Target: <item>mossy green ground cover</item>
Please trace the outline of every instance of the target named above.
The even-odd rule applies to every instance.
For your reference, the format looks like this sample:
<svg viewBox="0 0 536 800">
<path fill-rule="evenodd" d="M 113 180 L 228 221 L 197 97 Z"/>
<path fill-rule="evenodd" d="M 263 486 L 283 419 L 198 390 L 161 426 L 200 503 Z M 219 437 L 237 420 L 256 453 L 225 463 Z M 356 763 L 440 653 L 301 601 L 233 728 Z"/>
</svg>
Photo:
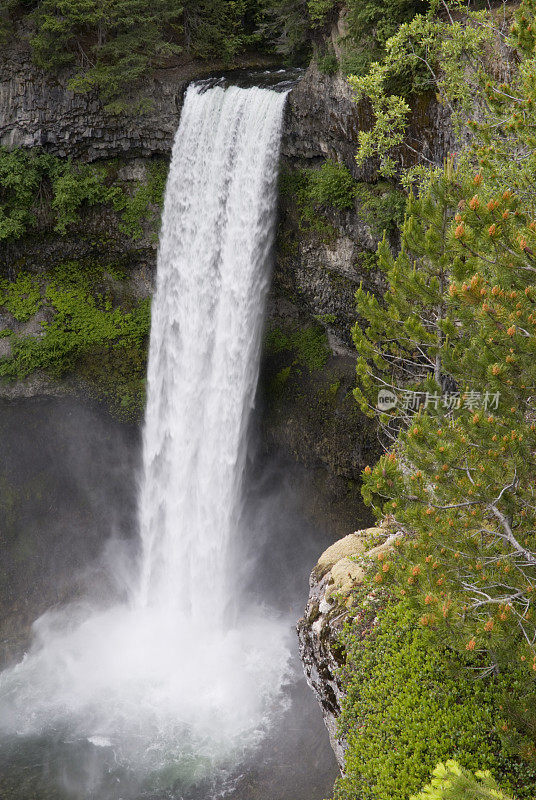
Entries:
<svg viewBox="0 0 536 800">
<path fill-rule="evenodd" d="M 280 182 L 280 191 L 283 198 L 295 204 L 297 210 L 300 229 L 316 232 L 324 239 L 334 238 L 336 231 L 325 215 L 325 210 L 332 209 L 343 211 L 357 210 L 360 218 L 370 226 L 374 235 L 382 238 L 384 231 L 388 235 L 393 234 L 403 221 L 406 201 L 406 195 L 392 183 L 385 181 L 374 183 L 366 183 L 355 180 L 346 166 L 328 159 L 317 169 L 297 168 L 286 168 L 281 171 Z"/>
<path fill-rule="evenodd" d="M 337 782 L 335 800 L 406 800 L 427 782 L 438 762 L 454 759 L 463 767 L 470 770 L 489 769 L 504 790 L 512 791 L 519 800 L 533 798 L 536 791 L 536 772 L 511 755 L 501 737 L 504 720 L 501 707 L 504 697 L 521 691 L 514 676 L 489 676 L 485 679 L 474 678 L 466 668 L 468 660 L 440 646 L 426 627 L 419 625 L 417 613 L 403 601 L 380 610 L 378 623 L 363 637 L 363 624 L 350 623 L 346 628 L 344 642 L 347 655 L 344 679 L 346 693 L 340 723 L 341 733 L 347 738 L 346 775 Z M 373 590 L 369 583 L 360 600 L 362 610 L 357 613 L 357 619 L 368 616 L 370 625 L 376 612 L 367 600 L 367 594 Z"/>
<path fill-rule="evenodd" d="M 37 371 L 55 377 L 76 376 L 84 379 L 97 396 L 105 398 L 115 414 L 127 418 L 138 418 L 144 406 L 150 302 L 116 290 L 117 284 L 128 287 L 128 271 L 100 257 L 52 264 L 45 273 L 18 272 L 15 278 L 0 278 L 0 311 L 7 312 L 0 336 L 10 338 L 10 354 L 0 359 L 0 378 L 7 381 L 25 378 Z M 35 235 L 50 234 L 62 237 L 72 235 L 90 209 L 99 207 L 115 213 L 116 219 L 113 235 L 125 236 L 134 249 L 142 238 L 157 239 L 167 168 L 167 160 L 157 159 L 148 163 L 143 180 L 125 181 L 120 179 L 121 162 L 109 161 L 90 164 L 57 158 L 37 149 L 0 149 L 0 240 L 7 249 L 10 243 Z M 32 331 L 22 332 L 18 323 L 28 323 L 41 309 L 41 314 Z"/>
<path fill-rule="evenodd" d="M 150 325 L 150 303 L 149 299 L 115 298 L 112 287 L 114 281 L 125 279 L 125 274 L 112 265 L 70 262 L 60 264 L 44 275 L 21 274 L 13 281 L 3 279 L 0 283 L 0 309 L 8 312 L 19 322 L 26 322 L 41 308 L 46 311 L 46 319 L 40 323 L 40 330 L 29 335 L 23 335 L 4 329 L 4 334 L 10 337 L 11 354 L 0 360 L 0 377 L 9 381 L 24 378 L 39 370 L 56 378 L 76 374 L 90 382 L 96 393 L 108 400 L 114 412 L 123 417 L 134 417 L 140 414 L 144 404 L 147 343 Z"/>
</svg>

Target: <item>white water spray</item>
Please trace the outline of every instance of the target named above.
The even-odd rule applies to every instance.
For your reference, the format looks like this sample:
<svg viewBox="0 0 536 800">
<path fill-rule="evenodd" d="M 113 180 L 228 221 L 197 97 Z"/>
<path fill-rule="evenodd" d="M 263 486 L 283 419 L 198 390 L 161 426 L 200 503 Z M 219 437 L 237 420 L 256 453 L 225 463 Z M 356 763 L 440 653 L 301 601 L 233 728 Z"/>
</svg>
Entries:
<svg viewBox="0 0 536 800">
<path fill-rule="evenodd" d="M 249 419 L 257 381 L 261 329 L 273 233 L 279 144 L 285 95 L 266 89 L 213 88 L 205 91 L 192 85 L 187 92 L 174 146 L 165 200 L 151 332 L 142 483 L 140 493 L 141 560 L 128 603 L 97 611 L 91 604 L 79 604 L 45 614 L 34 625 L 34 643 L 22 663 L 0 675 L 0 730 L 29 736 L 58 728 L 101 747 L 113 746 L 118 759 L 154 767 L 196 752 L 210 756 L 255 741 L 285 679 L 288 661 L 287 626 L 257 609 L 234 619 L 229 610 L 233 594 L 229 556 L 238 523 Z"/>
</svg>

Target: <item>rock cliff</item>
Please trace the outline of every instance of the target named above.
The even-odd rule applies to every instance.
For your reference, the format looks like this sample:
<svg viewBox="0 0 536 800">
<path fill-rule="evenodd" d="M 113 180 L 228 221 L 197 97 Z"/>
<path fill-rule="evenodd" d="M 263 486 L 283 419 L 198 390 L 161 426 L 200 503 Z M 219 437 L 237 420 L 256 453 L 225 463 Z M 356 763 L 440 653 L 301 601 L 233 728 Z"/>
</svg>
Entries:
<svg viewBox="0 0 536 800">
<path fill-rule="evenodd" d="M 367 265 L 381 235 L 362 214 L 360 201 L 347 211 L 325 210 L 322 230 L 304 230 L 295 198 L 282 198 L 272 293 L 269 305 L 268 330 L 323 328 L 328 348 L 321 371 L 294 365 L 294 354 L 289 351 L 286 363 L 280 353 L 265 352 L 260 391 L 264 402 L 263 426 L 265 448 L 286 452 L 290 459 L 308 467 L 312 486 L 306 502 L 312 516 L 338 534 L 367 518 L 360 499 L 358 482 L 360 471 L 376 451 L 376 438 L 367 420 L 357 413 L 352 398 L 355 357 L 349 329 L 354 322 L 354 292 L 362 280 L 373 290 L 382 288 Z M 223 64 L 179 61 L 148 76 L 139 93 L 128 98 L 133 108 L 140 99 L 150 98 L 149 109 L 115 116 L 105 113 L 96 94 L 77 95 L 68 89 L 68 75 L 50 76 L 34 66 L 27 46 L 16 40 L 5 49 L 0 60 L 0 145 L 8 147 L 38 147 L 59 157 L 85 161 L 116 159 L 120 178 L 126 186 L 145 175 L 154 158 L 168 158 L 180 113 L 183 92 L 189 81 L 222 71 Z M 370 111 L 364 104 L 354 104 L 349 86 L 342 77 L 322 74 L 313 62 L 289 94 L 282 143 L 282 159 L 286 168 L 314 170 L 326 157 L 346 165 L 357 181 L 376 181 L 374 163 L 358 168 L 354 158 L 359 130 L 369 125 Z M 0 249 L 0 263 L 5 274 L 12 276 L 20 269 L 39 271 L 58 261 L 114 257 L 128 267 L 129 277 L 124 289 L 139 297 L 151 294 L 157 246 L 149 234 L 133 244 L 121 231 L 115 214 L 88 209 L 81 224 L 62 237 L 46 229 Z M 450 143 L 450 129 L 441 107 L 426 98 L 416 102 L 404 160 L 415 159 L 414 149 L 439 163 Z M 4 396 L 48 394 L 80 387 L 76 380 L 61 385 L 34 377 L 21 386 L 3 388 Z M 271 59 L 256 55 L 242 61 L 243 68 L 267 66 Z"/>
<path fill-rule="evenodd" d="M 187 60 L 149 74 L 138 90 L 127 95 L 126 102 L 133 110 L 116 115 L 106 113 L 96 93 L 78 94 L 68 89 L 69 73 L 54 75 L 44 72 L 33 64 L 29 45 L 21 35 L 5 48 L 0 59 L 0 145 L 8 147 L 41 147 L 58 156 L 91 161 L 102 158 L 123 157 L 129 159 L 140 157 L 151 158 L 157 155 L 169 155 L 179 118 L 184 91 L 190 81 L 225 70 L 224 63 Z M 273 58 L 257 55 L 240 60 L 239 66 L 245 68 L 259 68 L 273 64 Z M 140 114 L 139 108 L 141 101 L 147 109 Z"/>
<path fill-rule="evenodd" d="M 366 102 L 354 103 L 351 88 L 342 75 L 328 75 L 321 73 L 313 61 L 298 85 L 292 92 L 289 98 L 283 142 L 283 153 L 289 157 L 309 160 L 327 157 L 345 163 L 357 180 L 375 181 L 377 177 L 377 164 L 372 160 L 359 168 L 355 160 L 359 131 L 367 129 L 371 123 L 371 110 Z M 414 100 L 406 141 L 399 151 L 402 166 L 407 166 L 422 158 L 440 164 L 448 151 L 453 147 L 454 139 L 446 109 L 431 96 L 425 95 Z"/>
<path fill-rule="evenodd" d="M 344 764 L 346 744 L 337 727 L 343 696 L 343 690 L 340 672 L 345 660 L 342 632 L 352 609 L 352 590 L 362 584 L 369 562 L 381 552 L 390 549 L 399 535 L 382 528 L 367 528 L 348 535 L 330 546 L 321 556 L 310 577 L 310 591 L 304 615 L 297 624 L 300 653 L 307 680 L 318 700 L 340 770 L 344 772 Z"/>
</svg>

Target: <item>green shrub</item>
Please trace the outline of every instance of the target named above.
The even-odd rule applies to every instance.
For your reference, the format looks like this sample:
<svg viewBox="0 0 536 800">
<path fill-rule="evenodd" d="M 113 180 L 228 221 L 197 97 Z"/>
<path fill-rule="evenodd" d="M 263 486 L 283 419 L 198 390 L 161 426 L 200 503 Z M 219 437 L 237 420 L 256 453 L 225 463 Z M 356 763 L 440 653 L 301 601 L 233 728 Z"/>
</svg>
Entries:
<svg viewBox="0 0 536 800">
<path fill-rule="evenodd" d="M 328 14 L 336 5 L 336 0 L 307 0 L 307 5 L 310 19 L 314 25 L 319 25 L 323 24 Z"/>
<path fill-rule="evenodd" d="M 359 184 L 356 188 L 356 195 L 360 203 L 360 211 L 365 220 L 370 226 L 374 234 L 381 238 L 384 231 L 389 235 L 393 234 L 403 223 L 407 199 L 405 193 L 386 182 L 381 182 L 377 184 Z"/>
<path fill-rule="evenodd" d="M 9 151 L 5 148 L 0 148 L 0 241 L 8 239 L 15 239 L 23 235 L 35 222 L 35 213 L 40 197 L 39 190 L 44 176 L 47 172 L 51 163 L 51 157 L 33 150 L 25 151 L 18 149 Z"/>
<path fill-rule="evenodd" d="M 309 179 L 308 194 L 313 201 L 339 209 L 348 209 L 354 206 L 356 188 L 355 183 L 348 169 L 344 165 L 328 160 L 319 169 L 310 172 Z"/>
<path fill-rule="evenodd" d="M 122 222 L 119 229 L 133 240 L 140 239 L 143 235 L 142 221 L 150 216 L 151 207 L 156 209 L 152 219 L 154 231 L 154 237 L 157 238 L 158 225 L 160 217 L 160 209 L 162 205 L 168 170 L 168 163 L 159 161 L 150 164 L 146 180 L 138 185 L 131 196 L 123 192 L 114 202 L 114 208 L 121 213 Z"/>
<path fill-rule="evenodd" d="M 56 215 L 55 231 L 61 234 L 65 234 L 69 225 L 77 222 L 80 218 L 79 212 L 82 206 L 109 205 L 119 202 L 123 194 L 122 189 L 118 186 L 107 186 L 107 171 L 105 167 L 86 164 L 74 164 L 70 161 L 62 162 L 58 159 L 54 159 L 49 170 L 53 197 L 51 205 Z"/>
<path fill-rule="evenodd" d="M 88 164 L 62 159 L 34 150 L 16 149 L 12 151 L 0 147 L 0 240 L 15 240 L 36 229 L 40 220 L 42 226 L 51 228 L 62 235 L 68 232 L 69 227 L 79 221 L 82 209 L 88 206 L 101 206 L 113 209 L 120 215 L 120 230 L 133 240 L 143 237 L 142 221 L 147 220 L 157 230 L 168 168 L 166 160 L 151 162 L 146 179 L 138 182 L 131 193 L 127 192 L 124 185 L 118 181 L 116 165 L 112 162 L 100 164 Z"/>
<path fill-rule="evenodd" d="M 358 625 L 347 626 L 345 641 L 348 656 L 344 676 L 346 694 L 340 721 L 340 732 L 347 738 L 346 775 L 337 782 L 335 797 L 339 800 L 404 800 L 420 789 L 437 763 L 453 757 L 467 769 L 489 769 L 507 787 L 512 786 L 521 798 L 535 797 L 536 775 L 508 756 L 497 733 L 501 720 L 500 701 L 505 690 L 515 694 L 518 688 L 514 680 L 509 683 L 501 676 L 476 681 L 463 672 L 465 660 L 436 645 L 429 630 L 418 625 L 415 612 L 402 602 L 381 612 L 378 623 L 371 634 L 363 639 Z"/>
<path fill-rule="evenodd" d="M 410 800 L 514 800 L 503 793 L 488 771 L 479 771 L 474 774 L 462 768 L 457 762 L 451 760 L 443 764 L 439 764 L 434 771 L 432 781 L 417 795 L 413 796 Z"/>
<path fill-rule="evenodd" d="M 417 13 L 424 13 L 429 5 L 428 0 L 348 0 L 347 4 L 348 8 L 347 23 L 349 33 L 345 42 L 345 52 L 342 62 L 342 69 L 347 74 L 362 75 L 367 71 L 372 62 L 380 59 L 383 55 L 386 41 L 396 33 L 402 23 L 409 22 Z"/>
<path fill-rule="evenodd" d="M 335 53 L 331 52 L 327 52 L 317 57 L 317 67 L 321 73 L 332 76 L 338 73 L 339 68 L 339 64 Z"/>
<path fill-rule="evenodd" d="M 281 169 L 279 185 L 281 196 L 295 206 L 298 218 L 298 227 L 301 232 L 312 232 L 325 242 L 332 241 L 337 234 L 336 230 L 326 217 L 319 205 L 312 197 L 310 191 L 310 176 L 313 171 L 309 169 Z"/>
</svg>

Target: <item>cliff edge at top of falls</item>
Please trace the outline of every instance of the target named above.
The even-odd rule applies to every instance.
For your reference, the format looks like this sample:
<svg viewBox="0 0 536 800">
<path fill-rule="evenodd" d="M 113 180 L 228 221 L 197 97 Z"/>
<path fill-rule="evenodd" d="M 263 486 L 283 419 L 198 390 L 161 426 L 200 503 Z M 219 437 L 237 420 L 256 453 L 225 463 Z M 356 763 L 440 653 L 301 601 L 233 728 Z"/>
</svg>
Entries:
<svg viewBox="0 0 536 800">
<path fill-rule="evenodd" d="M 340 770 L 344 773 L 346 742 L 337 729 L 343 695 L 341 672 L 345 659 L 342 631 L 352 609 L 352 590 L 362 584 L 370 561 L 380 553 L 390 549 L 402 533 L 391 528 L 380 526 L 355 531 L 331 545 L 320 557 L 310 576 L 310 591 L 304 615 L 297 624 L 300 654 L 308 684 L 315 694 L 320 705 L 329 736 Z"/>
<path fill-rule="evenodd" d="M 97 92 L 77 93 L 69 89 L 70 72 L 65 70 L 57 74 L 48 73 L 34 64 L 28 42 L 22 38 L 14 37 L 10 44 L 6 44 L 0 57 L 0 147 L 40 147 L 57 156 L 91 161 L 118 157 L 131 158 L 169 155 L 178 124 L 185 89 L 191 81 L 224 72 L 229 66 L 222 60 L 186 59 L 171 66 L 150 71 L 136 89 L 128 91 L 125 97 L 126 109 L 120 115 L 106 112 Z M 258 53 L 236 57 L 235 69 L 264 69 L 277 64 L 277 58 Z M 144 109 L 140 112 L 140 103 L 150 98 Z"/>
<path fill-rule="evenodd" d="M 187 60 L 148 73 L 138 88 L 127 93 L 125 110 L 120 114 L 107 113 L 96 92 L 76 93 L 69 89 L 70 74 L 67 70 L 53 75 L 34 65 L 28 41 L 14 36 L 4 47 L 0 60 L 0 147 L 39 147 L 60 157 L 90 161 L 109 158 L 145 158 L 157 155 L 169 155 L 179 119 L 185 89 L 190 81 L 225 72 L 229 68 L 224 61 Z M 327 157 L 345 163 L 358 180 L 373 180 L 377 178 L 377 165 L 370 160 L 360 169 L 355 161 L 359 130 L 367 129 L 371 122 L 371 112 L 367 103 L 354 103 L 351 87 L 342 75 L 328 75 L 320 72 L 314 60 L 289 96 L 282 142 L 283 156 L 307 160 Z M 432 97 L 424 96 L 415 102 L 407 136 L 408 147 L 401 155 L 402 166 L 415 160 L 414 151 L 439 164 L 454 141 L 447 111 Z M 279 66 L 277 57 L 259 53 L 252 53 L 236 59 L 233 69 L 264 69 Z M 149 98 L 151 103 L 141 112 L 140 102 Z"/>
</svg>

